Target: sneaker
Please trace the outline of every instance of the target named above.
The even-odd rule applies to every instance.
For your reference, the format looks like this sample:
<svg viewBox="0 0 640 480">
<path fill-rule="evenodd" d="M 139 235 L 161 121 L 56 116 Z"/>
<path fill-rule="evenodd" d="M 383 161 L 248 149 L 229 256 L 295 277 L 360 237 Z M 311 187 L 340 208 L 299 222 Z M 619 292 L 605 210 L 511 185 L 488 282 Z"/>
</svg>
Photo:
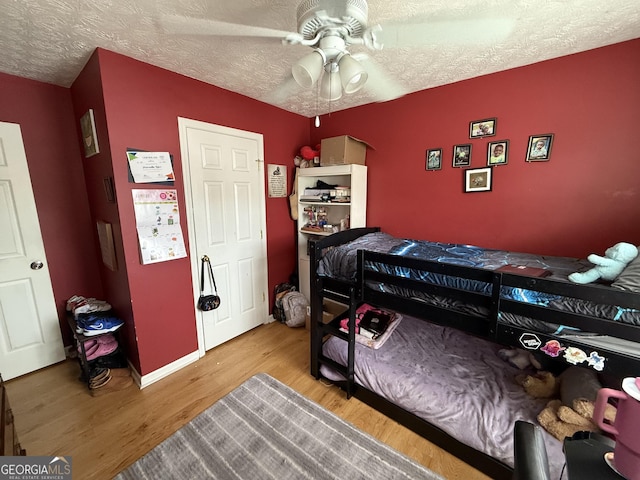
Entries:
<svg viewBox="0 0 640 480">
<path fill-rule="evenodd" d="M 98 300 L 93 298 L 87 299 L 79 304 L 77 304 L 73 310 L 74 315 L 77 317 L 81 314 L 85 313 L 100 312 L 105 312 L 111 310 L 111 305 L 105 301 Z"/>
<path fill-rule="evenodd" d="M 92 312 L 88 313 L 82 313 L 76 316 L 76 333 L 83 333 L 85 326 L 96 322 L 101 320 L 105 318 L 113 318 L 113 315 L 109 312 Z"/>
<path fill-rule="evenodd" d="M 66 305 L 66 309 L 68 312 L 72 312 L 76 305 L 85 300 L 86 300 L 85 297 L 77 295 L 73 295 L 75 296 L 70 297 L 67 302 Z"/>
<path fill-rule="evenodd" d="M 100 335 L 106 333 L 115 331 L 124 325 L 123 321 L 117 318 L 113 317 L 98 318 L 95 322 L 83 325 L 83 332 L 82 332 L 85 336 L 89 336 Z"/>
</svg>

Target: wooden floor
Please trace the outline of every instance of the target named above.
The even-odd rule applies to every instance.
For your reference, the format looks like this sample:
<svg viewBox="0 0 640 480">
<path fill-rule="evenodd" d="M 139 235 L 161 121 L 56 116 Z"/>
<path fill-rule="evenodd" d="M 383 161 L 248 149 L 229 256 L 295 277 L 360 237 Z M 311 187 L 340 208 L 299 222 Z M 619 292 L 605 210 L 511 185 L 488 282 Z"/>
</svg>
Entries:
<svg viewBox="0 0 640 480">
<path fill-rule="evenodd" d="M 472 480 L 489 478 L 354 398 L 347 401 L 342 390 L 315 380 L 309 373 L 309 347 L 308 330 L 292 329 L 276 322 L 259 327 L 210 351 L 199 361 L 141 390 L 134 385 L 124 390 L 96 397 L 90 395 L 85 384 L 79 381 L 79 364 L 73 359 L 7 382 L 9 400 L 13 410 L 19 439 L 29 455 L 59 455 L 72 457 L 73 479 L 109 479 L 132 463 L 220 398 L 257 372 L 265 372 L 353 424 L 448 479 Z"/>
</svg>

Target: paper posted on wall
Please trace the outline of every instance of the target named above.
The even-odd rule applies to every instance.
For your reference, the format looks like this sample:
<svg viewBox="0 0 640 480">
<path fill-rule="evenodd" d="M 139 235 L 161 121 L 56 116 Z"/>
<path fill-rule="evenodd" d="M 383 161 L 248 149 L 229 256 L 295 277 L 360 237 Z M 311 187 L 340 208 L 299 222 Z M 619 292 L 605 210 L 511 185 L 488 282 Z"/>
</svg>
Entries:
<svg viewBox="0 0 640 480">
<path fill-rule="evenodd" d="M 181 228 L 177 197 L 177 190 L 144 189 L 146 190 L 132 190 L 141 260 L 142 264 L 148 264 L 172 260 L 186 257 L 186 249 Z"/>
<path fill-rule="evenodd" d="M 174 180 L 174 173 L 169 152 L 155 152 L 133 151 L 131 150 L 126 152 L 130 170 L 135 183 L 142 183 L 165 182 Z"/>
</svg>

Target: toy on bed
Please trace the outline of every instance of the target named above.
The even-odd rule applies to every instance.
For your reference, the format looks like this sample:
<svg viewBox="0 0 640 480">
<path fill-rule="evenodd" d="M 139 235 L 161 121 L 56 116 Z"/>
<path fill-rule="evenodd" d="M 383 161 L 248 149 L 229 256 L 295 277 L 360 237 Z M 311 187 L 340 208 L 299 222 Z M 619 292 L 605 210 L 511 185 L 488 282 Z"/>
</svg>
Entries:
<svg viewBox="0 0 640 480">
<path fill-rule="evenodd" d="M 604 257 L 594 254 L 589 255 L 587 259 L 595 265 L 589 270 L 585 272 L 577 272 L 573 273 L 568 276 L 569 280 L 575 283 L 582 284 L 591 283 L 599 279 L 612 281 L 616 279 L 629 263 L 638 256 L 638 251 L 637 247 L 629 243 L 621 242 L 607 249 Z"/>
<path fill-rule="evenodd" d="M 593 420 L 595 401 L 598 391 L 602 387 L 594 371 L 578 367 L 570 367 L 556 377 L 548 372 L 539 372 L 534 375 L 519 376 L 515 379 L 520 383 L 528 394 L 535 398 L 552 398 L 538 415 L 537 419 L 541 426 L 557 439 L 561 441 L 579 431 L 600 432 L 599 428 Z M 615 421 L 616 408 L 609 404 L 604 416 L 609 421 Z"/>
</svg>

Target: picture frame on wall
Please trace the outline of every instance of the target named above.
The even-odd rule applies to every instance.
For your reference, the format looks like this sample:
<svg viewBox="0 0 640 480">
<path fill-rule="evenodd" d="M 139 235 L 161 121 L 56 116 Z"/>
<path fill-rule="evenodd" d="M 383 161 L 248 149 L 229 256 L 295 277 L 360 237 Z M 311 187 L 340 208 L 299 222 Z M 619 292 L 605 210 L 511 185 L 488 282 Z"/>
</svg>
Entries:
<svg viewBox="0 0 640 480">
<path fill-rule="evenodd" d="M 471 160 L 472 144 L 464 144 L 462 145 L 455 145 L 453 149 L 453 167 L 465 167 L 471 165 Z"/>
<path fill-rule="evenodd" d="M 463 170 L 464 186 L 464 193 L 492 191 L 492 167 L 483 167 L 485 168 L 469 169 Z"/>
<path fill-rule="evenodd" d="M 526 161 L 531 162 L 548 161 L 550 158 L 551 149 L 553 142 L 554 134 L 542 134 L 538 135 L 533 135 L 529 137 L 529 141 L 527 151 Z"/>
<path fill-rule="evenodd" d="M 508 163 L 508 154 L 509 140 L 499 140 L 501 141 L 490 142 L 488 143 L 487 152 L 487 166 L 504 165 Z"/>
<path fill-rule="evenodd" d="M 469 138 L 479 138 L 496 135 L 497 123 L 497 118 L 489 118 L 487 119 L 474 121 L 470 122 L 469 133 Z"/>
<path fill-rule="evenodd" d="M 99 148 L 97 138 L 93 109 L 90 109 L 80 118 L 82 137 L 85 154 L 86 159 L 99 153 Z"/>
<path fill-rule="evenodd" d="M 428 149 L 426 152 L 426 162 L 425 166 L 426 170 L 440 170 L 442 167 L 442 148 L 436 149 Z"/>
</svg>

